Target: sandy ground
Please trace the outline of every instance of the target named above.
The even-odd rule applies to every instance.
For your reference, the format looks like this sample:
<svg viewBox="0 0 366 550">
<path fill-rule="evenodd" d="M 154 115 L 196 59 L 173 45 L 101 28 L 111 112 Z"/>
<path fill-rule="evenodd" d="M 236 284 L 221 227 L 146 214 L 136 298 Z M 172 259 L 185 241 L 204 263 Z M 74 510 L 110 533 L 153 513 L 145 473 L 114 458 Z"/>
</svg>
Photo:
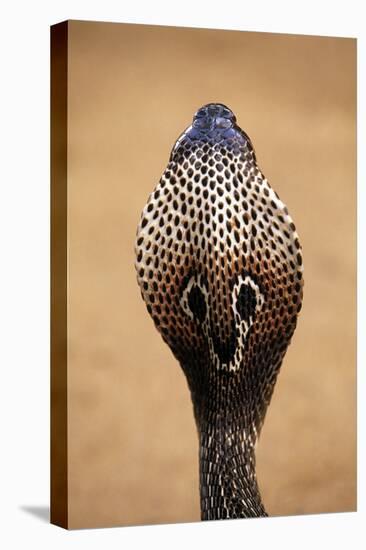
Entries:
<svg viewBox="0 0 366 550">
<path fill-rule="evenodd" d="M 256 150 L 259 166 L 288 207 L 300 234 L 305 264 L 305 293 L 303 310 L 275 390 L 258 447 L 258 476 L 264 502 L 271 516 L 355 510 L 356 504 L 356 198 L 355 147 L 356 41 L 349 39 L 71 22 L 69 32 L 69 326 L 69 526 L 84 527 L 195 521 L 199 519 L 197 439 L 188 391 L 183 374 L 147 314 L 135 280 L 133 244 L 139 216 L 147 198 L 164 169 L 176 138 L 190 123 L 193 113 L 203 104 L 213 101 L 225 103 L 235 112 L 240 126 L 250 135 Z"/>
</svg>

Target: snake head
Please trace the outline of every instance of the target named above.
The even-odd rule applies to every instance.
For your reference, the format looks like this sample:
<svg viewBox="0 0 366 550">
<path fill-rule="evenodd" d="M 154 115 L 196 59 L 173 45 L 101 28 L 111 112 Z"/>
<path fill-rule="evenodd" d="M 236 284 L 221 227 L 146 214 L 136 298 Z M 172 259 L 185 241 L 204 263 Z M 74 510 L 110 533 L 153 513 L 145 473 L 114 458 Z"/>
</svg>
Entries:
<svg viewBox="0 0 366 550">
<path fill-rule="evenodd" d="M 215 130 L 224 131 L 233 127 L 236 122 L 236 118 L 233 112 L 223 104 L 213 103 L 201 107 L 194 115 L 192 126 L 197 129 L 203 131 L 211 131 Z"/>
<path fill-rule="evenodd" d="M 179 163 L 183 160 L 181 154 L 184 150 L 183 144 L 187 144 L 188 139 L 192 145 L 195 143 L 202 145 L 206 142 L 210 146 L 221 143 L 236 156 L 240 154 L 245 148 L 255 162 L 256 160 L 254 149 L 249 137 L 236 123 L 236 117 L 232 111 L 226 106 L 220 103 L 211 103 L 201 107 L 195 114 L 191 126 L 188 127 L 177 140 L 172 150 L 170 159 Z"/>
<path fill-rule="evenodd" d="M 179 138 L 173 148 L 168 165 L 144 208 L 138 228 L 135 248 L 137 277 L 143 298 L 158 330 L 180 363 L 187 378 L 198 422 L 209 411 L 226 409 L 226 414 L 236 415 L 238 410 L 244 411 L 248 423 L 260 429 L 281 363 L 295 328 L 302 301 L 302 263 L 301 248 L 295 227 L 286 207 L 259 170 L 250 137 L 237 125 L 234 113 L 220 102 L 202 106 L 194 115 L 192 123 Z"/>
</svg>

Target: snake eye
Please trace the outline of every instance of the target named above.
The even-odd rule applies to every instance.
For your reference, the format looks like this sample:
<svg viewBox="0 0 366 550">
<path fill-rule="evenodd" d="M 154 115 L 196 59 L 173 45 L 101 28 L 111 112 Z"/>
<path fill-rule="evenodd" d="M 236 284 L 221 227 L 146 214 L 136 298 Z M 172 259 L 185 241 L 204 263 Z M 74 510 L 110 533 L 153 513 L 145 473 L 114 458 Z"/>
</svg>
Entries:
<svg viewBox="0 0 366 550">
<path fill-rule="evenodd" d="M 205 298 L 201 290 L 197 285 L 193 285 L 189 293 L 188 298 L 188 305 L 195 318 L 196 318 L 201 322 L 205 321 L 206 313 L 206 305 Z"/>
<path fill-rule="evenodd" d="M 242 321 L 249 323 L 250 320 L 254 318 L 255 313 L 257 305 L 257 301 L 256 294 L 255 290 L 248 284 L 242 284 L 239 291 L 236 307 Z"/>
</svg>

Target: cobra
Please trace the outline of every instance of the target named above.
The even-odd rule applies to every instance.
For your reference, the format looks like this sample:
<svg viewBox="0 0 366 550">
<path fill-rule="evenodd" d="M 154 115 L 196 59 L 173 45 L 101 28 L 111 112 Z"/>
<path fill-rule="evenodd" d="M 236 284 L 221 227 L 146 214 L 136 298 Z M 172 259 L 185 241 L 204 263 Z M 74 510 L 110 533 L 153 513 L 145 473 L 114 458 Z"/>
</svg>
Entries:
<svg viewBox="0 0 366 550">
<path fill-rule="evenodd" d="M 281 365 L 297 323 L 297 317 L 302 305 L 303 275 L 301 247 L 296 229 L 286 207 L 259 169 L 251 139 L 237 124 L 235 114 L 223 104 L 212 103 L 199 108 L 192 122 L 175 143 L 167 167 L 144 207 L 138 227 L 135 246 L 137 279 L 143 299 L 156 327 L 180 364 L 188 382 L 199 439 L 199 467 L 201 518 L 205 520 L 267 516 L 260 494 L 255 470 L 255 448 Z"/>
</svg>

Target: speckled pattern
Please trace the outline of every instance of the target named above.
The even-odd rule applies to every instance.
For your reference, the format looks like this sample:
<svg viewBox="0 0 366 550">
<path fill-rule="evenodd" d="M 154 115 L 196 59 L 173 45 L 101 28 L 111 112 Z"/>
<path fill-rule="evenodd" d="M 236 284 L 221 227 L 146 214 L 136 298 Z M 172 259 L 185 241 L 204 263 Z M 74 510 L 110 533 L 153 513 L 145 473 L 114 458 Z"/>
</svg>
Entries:
<svg viewBox="0 0 366 550">
<path fill-rule="evenodd" d="M 166 169 L 143 209 L 135 244 L 137 279 L 148 310 L 157 328 L 179 362 L 186 376 L 191 394 L 200 443 L 200 474 L 201 516 L 203 520 L 262 516 L 266 515 L 257 484 L 255 469 L 255 447 L 281 364 L 295 328 L 302 302 L 303 274 L 301 248 L 294 224 L 285 206 L 259 170 L 251 139 L 237 126 L 235 116 L 230 109 L 220 103 L 211 103 L 197 110 L 191 125 L 178 139 L 173 149 Z"/>
</svg>

